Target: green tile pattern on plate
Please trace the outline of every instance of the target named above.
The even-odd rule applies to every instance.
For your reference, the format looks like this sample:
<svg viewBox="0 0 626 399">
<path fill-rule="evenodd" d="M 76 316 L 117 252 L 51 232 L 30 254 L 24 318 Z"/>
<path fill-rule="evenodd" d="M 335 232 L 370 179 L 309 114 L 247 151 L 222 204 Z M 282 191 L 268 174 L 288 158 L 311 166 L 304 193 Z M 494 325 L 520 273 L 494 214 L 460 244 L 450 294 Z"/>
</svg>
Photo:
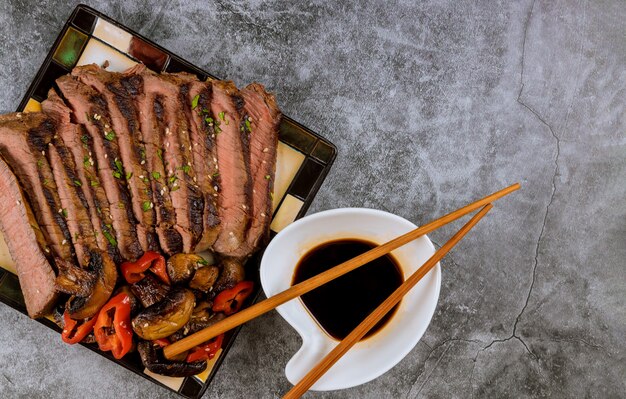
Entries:
<svg viewBox="0 0 626 399">
<path fill-rule="evenodd" d="M 75 65 L 88 38 L 86 35 L 71 27 L 66 32 L 55 52 L 54 51 L 53 59 L 62 65 L 66 66 L 67 68 L 71 68 Z"/>
</svg>

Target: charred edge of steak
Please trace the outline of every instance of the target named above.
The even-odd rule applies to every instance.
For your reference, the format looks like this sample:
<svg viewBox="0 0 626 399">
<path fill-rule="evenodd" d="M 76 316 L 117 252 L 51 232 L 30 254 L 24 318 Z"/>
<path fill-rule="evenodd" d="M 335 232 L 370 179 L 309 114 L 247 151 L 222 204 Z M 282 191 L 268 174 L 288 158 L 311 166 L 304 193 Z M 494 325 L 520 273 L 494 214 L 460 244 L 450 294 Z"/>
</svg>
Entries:
<svg viewBox="0 0 626 399">
<path fill-rule="evenodd" d="M 97 172 L 98 168 L 98 161 L 93 148 L 94 145 L 93 140 L 83 126 L 81 140 L 86 151 L 93 154 L 90 160 L 94 163 L 88 167 L 92 170 L 87 171 L 85 165 L 85 172 L 89 177 L 89 188 L 91 191 L 97 216 L 100 221 L 100 227 L 107 239 L 107 252 L 117 265 L 124 261 L 116 244 L 110 237 L 117 237 L 112 225 L 108 223 L 105 219 L 110 213 L 109 209 L 110 205 L 107 198 Z"/>
<path fill-rule="evenodd" d="M 204 203 L 205 203 L 203 195 L 199 191 L 198 189 L 191 185 L 188 185 L 189 189 L 188 202 L 189 212 L 191 224 L 191 231 L 194 238 L 193 248 L 195 246 L 201 237 L 204 230 L 203 224 L 204 208 Z"/>
<path fill-rule="evenodd" d="M 72 156 L 66 146 L 59 140 L 55 139 L 54 144 L 57 151 L 59 155 L 63 162 L 63 166 L 65 173 L 70 181 L 74 183 L 73 188 L 75 193 L 79 200 L 81 204 L 85 209 L 89 209 L 89 205 L 82 189 L 81 188 L 81 184 L 79 179 L 76 172 L 76 165 Z M 76 184 L 78 181 L 80 184 Z"/>
<path fill-rule="evenodd" d="M 162 97 L 163 96 L 157 95 L 154 100 L 153 109 L 154 109 L 154 113 L 159 123 L 164 123 L 164 119 L 165 113 Z"/>
<path fill-rule="evenodd" d="M 120 82 L 122 85 L 131 96 L 137 96 L 143 94 L 143 77 L 136 75 L 128 75 L 130 76 L 125 76 L 120 79 Z"/>
</svg>

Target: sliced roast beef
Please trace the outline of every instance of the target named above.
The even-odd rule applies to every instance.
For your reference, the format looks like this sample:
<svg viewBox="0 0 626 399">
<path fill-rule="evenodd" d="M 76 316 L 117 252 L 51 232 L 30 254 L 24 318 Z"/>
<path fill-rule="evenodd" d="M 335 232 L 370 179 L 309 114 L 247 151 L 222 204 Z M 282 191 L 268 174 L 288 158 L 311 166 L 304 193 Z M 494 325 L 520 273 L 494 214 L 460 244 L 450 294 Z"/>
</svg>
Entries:
<svg viewBox="0 0 626 399">
<path fill-rule="evenodd" d="M 86 203 L 85 207 L 89 213 L 97 245 L 102 250 L 106 251 L 116 263 L 121 263 L 122 259 L 116 246 L 114 240 L 115 235 L 113 230 L 108 201 L 103 187 L 100 183 L 97 171 L 97 161 L 93 155 L 93 141 L 85 131 L 83 125 L 72 125 L 74 129 L 70 127 L 59 129 L 57 133 L 70 152 L 75 167 L 76 179 L 73 183 L 81 189 L 82 195 Z M 64 124 L 69 123 L 71 111 L 67 107 L 53 89 L 51 89 L 46 100 L 42 104 L 43 112 Z"/>
<path fill-rule="evenodd" d="M 252 182 L 252 203 L 250 228 L 247 233 L 246 242 L 239 254 L 246 255 L 253 253 L 267 237 L 272 216 L 272 196 L 277 154 L 278 136 L 281 114 L 273 95 L 269 94 L 261 84 L 253 83 L 241 91 L 245 103 L 244 108 L 244 120 L 239 130 L 249 135 L 249 160 Z"/>
<path fill-rule="evenodd" d="M 220 224 L 217 207 L 218 167 L 216 162 L 217 156 L 215 142 L 214 120 L 217 116 L 213 115 L 210 105 L 211 104 L 212 84 L 205 82 L 200 82 L 195 75 L 184 73 L 164 75 L 170 80 L 175 82 L 179 88 L 180 103 L 189 124 L 189 138 L 192 144 L 190 148 L 193 168 L 195 172 L 195 180 L 203 194 L 204 202 L 203 231 L 200 240 L 195 248 L 196 253 L 210 248 L 216 240 L 219 233 Z"/>
<path fill-rule="evenodd" d="M 170 255 L 183 252 L 183 236 L 187 237 L 184 241 L 191 241 L 190 234 L 186 229 L 178 225 L 176 221 L 176 212 L 173 205 L 167 181 L 163 155 L 164 141 L 163 108 L 154 91 L 145 92 L 144 87 L 143 71 L 146 66 L 138 65 L 126 72 L 121 81 L 123 85 L 136 102 L 139 112 L 142 140 L 146 150 L 146 163 L 148 167 L 148 174 L 140 177 L 150 182 L 152 188 L 154 209 L 156 209 L 156 231 L 162 251 Z"/>
<path fill-rule="evenodd" d="M 164 167 L 164 174 L 154 173 L 152 177 L 161 182 L 162 186 L 158 193 L 163 195 L 168 192 L 175 212 L 176 228 L 181 236 L 183 245 L 183 252 L 192 252 L 202 235 L 203 221 L 204 198 L 196 182 L 192 161 L 189 136 L 189 127 L 179 100 L 179 90 L 175 83 L 144 68 L 136 68 L 129 72 L 141 77 L 143 82 L 143 95 L 145 99 L 141 106 L 142 111 L 150 112 L 152 116 L 147 117 L 148 126 L 152 125 L 156 127 L 157 136 L 162 138 L 162 147 L 157 147 L 157 151 L 161 150 L 160 159 Z M 144 134 L 144 140 L 146 144 L 148 139 Z"/>
<path fill-rule="evenodd" d="M 109 72 L 93 64 L 92 65 L 80 66 L 73 69 L 72 75 L 77 77 L 80 81 L 92 87 L 106 100 L 110 118 L 110 124 L 115 134 L 119 148 L 121 160 L 126 174 L 128 186 L 133 200 L 131 202 L 134 215 L 139 224 L 137 228 L 138 237 L 144 251 L 151 250 L 158 250 L 158 244 L 154 229 L 156 222 L 154 210 L 152 203 L 152 188 L 149 180 L 138 177 L 148 175 L 145 147 L 141 141 L 141 134 L 139 122 L 139 114 L 135 103 L 120 81 L 122 74 Z"/>
<path fill-rule="evenodd" d="M 224 256 L 240 257 L 241 247 L 246 243 L 246 234 L 249 224 L 251 201 L 251 182 L 249 168 L 247 133 L 239 131 L 242 121 L 243 100 L 233 82 L 219 81 L 212 82 L 212 97 L 211 108 L 214 118 L 219 176 L 218 206 L 221 225 L 220 232 L 214 246 L 214 250 Z"/>
<path fill-rule="evenodd" d="M 6 241 L 11 257 L 15 263 L 21 288 L 28 314 L 32 319 L 44 316 L 52 309 L 56 300 L 56 293 L 54 287 L 55 274 L 42 249 L 45 242 L 22 194 L 18 182 L 6 163 L 0 158 L 0 228 Z"/>
<path fill-rule="evenodd" d="M 143 251 L 137 236 L 137 222 L 134 216 L 131 203 L 132 199 L 126 184 L 126 177 L 131 177 L 124 169 L 122 162 L 116 133 L 111 126 L 111 117 L 107 100 L 98 92 L 69 75 L 57 79 L 57 84 L 73 112 L 73 121 L 83 125 L 93 143 L 91 157 L 88 161 L 91 166 L 95 166 L 97 162 L 99 182 L 104 188 L 109 205 L 109 215 L 112 229 L 115 233 L 115 237 L 111 237 L 112 241 L 116 243 L 123 258 L 129 260 L 135 260 L 142 255 Z"/>
<path fill-rule="evenodd" d="M 42 113 L 17 113 L 0 116 L 0 153 L 6 162 L 10 166 L 22 186 L 50 248 L 43 248 L 60 259 L 70 260 L 73 256 L 71 242 L 71 238 L 63 212 L 56 184 L 49 164 L 46 157 L 48 146 L 55 133 L 55 124 Z"/>
</svg>

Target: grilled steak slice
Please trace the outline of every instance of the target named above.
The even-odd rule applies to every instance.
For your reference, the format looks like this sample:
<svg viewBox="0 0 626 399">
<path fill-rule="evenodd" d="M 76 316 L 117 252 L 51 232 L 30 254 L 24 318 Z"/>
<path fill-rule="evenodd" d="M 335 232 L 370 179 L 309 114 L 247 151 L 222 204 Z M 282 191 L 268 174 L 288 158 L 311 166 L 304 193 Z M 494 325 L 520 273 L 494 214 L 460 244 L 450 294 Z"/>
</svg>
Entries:
<svg viewBox="0 0 626 399">
<path fill-rule="evenodd" d="M 93 151 L 89 163 L 96 167 L 96 162 L 90 162 L 95 159 L 97 163 L 99 182 L 104 188 L 109 206 L 109 215 L 112 221 L 111 225 L 115 233 L 115 237 L 111 237 L 113 242 L 116 242 L 120 253 L 124 259 L 134 261 L 142 255 L 143 251 L 137 236 L 137 224 L 132 210 L 131 197 L 126 185 L 126 173 L 122 165 L 120 152 L 115 132 L 111 127 L 111 117 L 109 113 L 109 107 L 105 98 L 92 88 L 80 82 L 71 76 L 67 75 L 56 80 L 58 85 L 73 112 L 72 116 L 74 122 L 84 125 L 93 145 L 89 148 Z"/>
<path fill-rule="evenodd" d="M 43 248 L 48 253 L 62 259 L 69 260 L 73 257 L 70 234 L 63 214 L 57 187 L 54 180 L 51 169 L 46 157 L 48 146 L 55 133 L 55 124 L 42 113 L 18 113 L 0 116 L 0 152 L 6 163 L 10 165 L 23 188 L 34 212 L 37 221 L 42 230 L 50 248 Z"/>
<path fill-rule="evenodd" d="M 202 221 L 204 205 L 204 198 L 196 182 L 193 168 L 188 131 L 189 127 L 180 103 L 178 86 L 169 79 L 162 77 L 144 68 L 134 68 L 131 72 L 142 78 L 143 82 L 143 94 L 147 100 L 142 103 L 142 112 L 152 112 L 147 122 L 150 127 L 150 121 L 156 126 L 157 136 L 161 136 L 163 145 L 160 149 L 165 174 L 158 173 L 152 177 L 160 181 L 162 185 L 159 195 L 169 192 L 176 219 L 176 228 L 181 236 L 183 245 L 183 252 L 189 252 L 193 251 L 202 234 L 203 225 Z M 144 136 L 144 142 L 148 139 Z"/>
<path fill-rule="evenodd" d="M 200 82 L 195 75 L 184 73 L 164 75 L 179 86 L 180 102 L 189 123 L 189 138 L 191 142 L 191 154 L 193 169 L 195 173 L 196 181 L 202 192 L 204 199 L 203 231 L 200 240 L 194 249 L 198 252 L 209 249 L 216 240 L 219 233 L 220 223 L 217 207 L 217 189 L 218 169 L 215 142 L 214 120 L 216 116 L 211 111 L 212 84 L 205 82 Z"/>
<path fill-rule="evenodd" d="M 267 238 L 272 217 L 272 196 L 277 154 L 278 136 L 281 114 L 273 95 L 269 94 L 261 84 L 252 83 L 240 92 L 244 100 L 244 120 L 240 130 L 249 135 L 249 160 L 252 182 L 252 204 L 250 228 L 247 233 L 245 249 L 239 255 L 248 255 L 254 252 Z"/>
<path fill-rule="evenodd" d="M 73 69 L 72 75 L 77 77 L 80 81 L 92 87 L 103 96 L 107 103 L 111 120 L 110 124 L 116 136 L 124 169 L 127 175 L 128 186 L 133 200 L 131 202 L 134 215 L 139 224 L 137 228 L 138 237 L 144 251 L 151 250 L 158 250 L 158 242 L 154 230 L 156 220 L 152 202 L 152 188 L 149 180 L 138 178 L 148 174 L 146 163 L 146 152 L 144 146 L 141 142 L 141 135 L 138 112 L 135 104 L 130 95 L 120 81 L 122 74 L 109 72 L 93 64 L 92 65 L 80 66 Z"/>
<path fill-rule="evenodd" d="M 212 81 L 212 93 L 211 112 L 218 117 L 214 118 L 220 183 L 218 197 L 218 206 L 221 223 L 221 228 L 217 240 L 214 245 L 214 250 L 224 256 L 231 256 L 240 257 L 239 253 L 246 240 L 246 232 L 249 227 L 251 183 L 248 160 L 247 134 L 240 131 L 242 119 L 241 115 L 243 102 L 236 87 L 232 82 L 218 81 Z"/>
<path fill-rule="evenodd" d="M 176 212 L 174 208 L 167 183 L 163 154 L 164 143 L 163 109 L 161 103 L 156 101 L 156 95 L 155 91 L 145 92 L 144 87 L 144 80 L 142 74 L 145 66 L 137 65 L 126 72 L 121 82 L 134 99 L 138 107 L 142 138 L 146 151 L 146 163 L 148 167 L 148 173 L 140 178 L 146 179 L 151 183 L 154 208 L 156 212 L 156 232 L 162 249 L 166 254 L 172 255 L 183 251 L 183 235 L 189 236 L 189 232 L 182 227 L 178 226 L 176 222 Z"/>
<path fill-rule="evenodd" d="M 72 157 L 78 184 L 74 180 L 72 183 L 79 186 L 82 191 L 82 196 L 86 202 L 86 208 L 89 213 L 97 245 L 101 250 L 106 251 L 116 263 L 121 263 L 122 259 L 116 246 L 114 240 L 115 235 L 112 226 L 112 221 L 110 217 L 109 204 L 104 189 L 100 183 L 97 172 L 97 165 L 92 148 L 93 142 L 88 134 L 84 130 L 84 126 L 78 125 L 72 125 L 74 129 L 70 127 L 59 129 L 57 133 L 70 152 Z M 52 88 L 48 94 L 48 99 L 42 103 L 43 112 L 64 124 L 70 123 L 70 110 Z"/>
<path fill-rule="evenodd" d="M 15 262 L 21 289 L 25 302 L 28 314 L 32 318 L 41 317 L 49 313 L 56 301 L 56 293 L 54 287 L 55 274 L 42 249 L 43 238 L 23 197 L 16 179 L 6 163 L 0 158 L 0 228 L 6 241 L 11 257 Z"/>
</svg>

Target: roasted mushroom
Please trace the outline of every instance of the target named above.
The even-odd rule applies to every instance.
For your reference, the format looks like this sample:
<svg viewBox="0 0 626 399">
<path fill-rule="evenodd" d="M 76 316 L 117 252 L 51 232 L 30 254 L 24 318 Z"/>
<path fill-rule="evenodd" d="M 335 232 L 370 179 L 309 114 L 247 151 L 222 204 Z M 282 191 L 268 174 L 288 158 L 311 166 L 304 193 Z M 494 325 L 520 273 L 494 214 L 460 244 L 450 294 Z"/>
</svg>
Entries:
<svg viewBox="0 0 626 399">
<path fill-rule="evenodd" d="M 201 361 L 188 363 L 183 361 L 170 361 L 164 358 L 157 345 L 146 341 L 141 341 L 137 348 L 144 366 L 149 370 L 154 373 L 167 376 L 178 377 L 183 377 L 196 375 L 204 371 L 207 366 L 207 361 Z"/>
<path fill-rule="evenodd" d="M 222 268 L 221 273 L 217 281 L 214 286 L 215 291 L 219 292 L 225 289 L 231 288 L 240 282 L 244 280 L 245 276 L 245 272 L 242 264 L 240 261 L 232 259 L 223 259 L 222 262 Z"/>
<path fill-rule="evenodd" d="M 201 256 L 193 254 L 185 254 L 181 253 L 171 256 L 167 261 L 167 272 L 171 280 L 172 284 L 179 284 L 188 282 L 192 277 L 197 268 L 207 263 Z"/>
<path fill-rule="evenodd" d="M 90 285 L 87 295 L 82 294 L 76 294 L 69 299 L 67 303 L 66 308 L 71 318 L 75 320 L 80 320 L 92 317 L 107 301 L 110 297 L 112 293 L 117 280 L 117 267 L 109 255 L 104 252 L 97 250 L 87 250 L 89 260 L 85 271 L 93 276 L 90 282 L 84 282 Z"/>
<path fill-rule="evenodd" d="M 136 316 L 132 321 L 132 325 L 133 329 L 138 336 L 146 340 L 154 340 L 167 337 L 181 328 L 190 320 L 195 304 L 195 297 L 192 291 L 188 289 L 178 289 L 171 292 L 161 301 L 145 309 Z"/>
<path fill-rule="evenodd" d="M 212 290 L 213 286 L 218 278 L 219 274 L 219 268 L 215 266 L 211 265 L 201 267 L 196 270 L 189 284 L 190 288 L 199 290 L 206 293 Z"/>
<path fill-rule="evenodd" d="M 141 302 L 142 306 L 146 308 L 164 299 L 169 290 L 169 287 L 163 284 L 156 278 L 150 274 L 147 274 L 143 279 L 131 285 L 130 289 L 138 298 Z"/>
<path fill-rule="evenodd" d="M 173 334 L 169 337 L 170 341 L 174 342 L 179 340 L 183 338 L 188 335 L 195 333 L 216 323 L 222 320 L 226 317 L 223 313 L 215 313 L 209 316 L 204 317 L 193 317 L 184 327 Z"/>
</svg>

